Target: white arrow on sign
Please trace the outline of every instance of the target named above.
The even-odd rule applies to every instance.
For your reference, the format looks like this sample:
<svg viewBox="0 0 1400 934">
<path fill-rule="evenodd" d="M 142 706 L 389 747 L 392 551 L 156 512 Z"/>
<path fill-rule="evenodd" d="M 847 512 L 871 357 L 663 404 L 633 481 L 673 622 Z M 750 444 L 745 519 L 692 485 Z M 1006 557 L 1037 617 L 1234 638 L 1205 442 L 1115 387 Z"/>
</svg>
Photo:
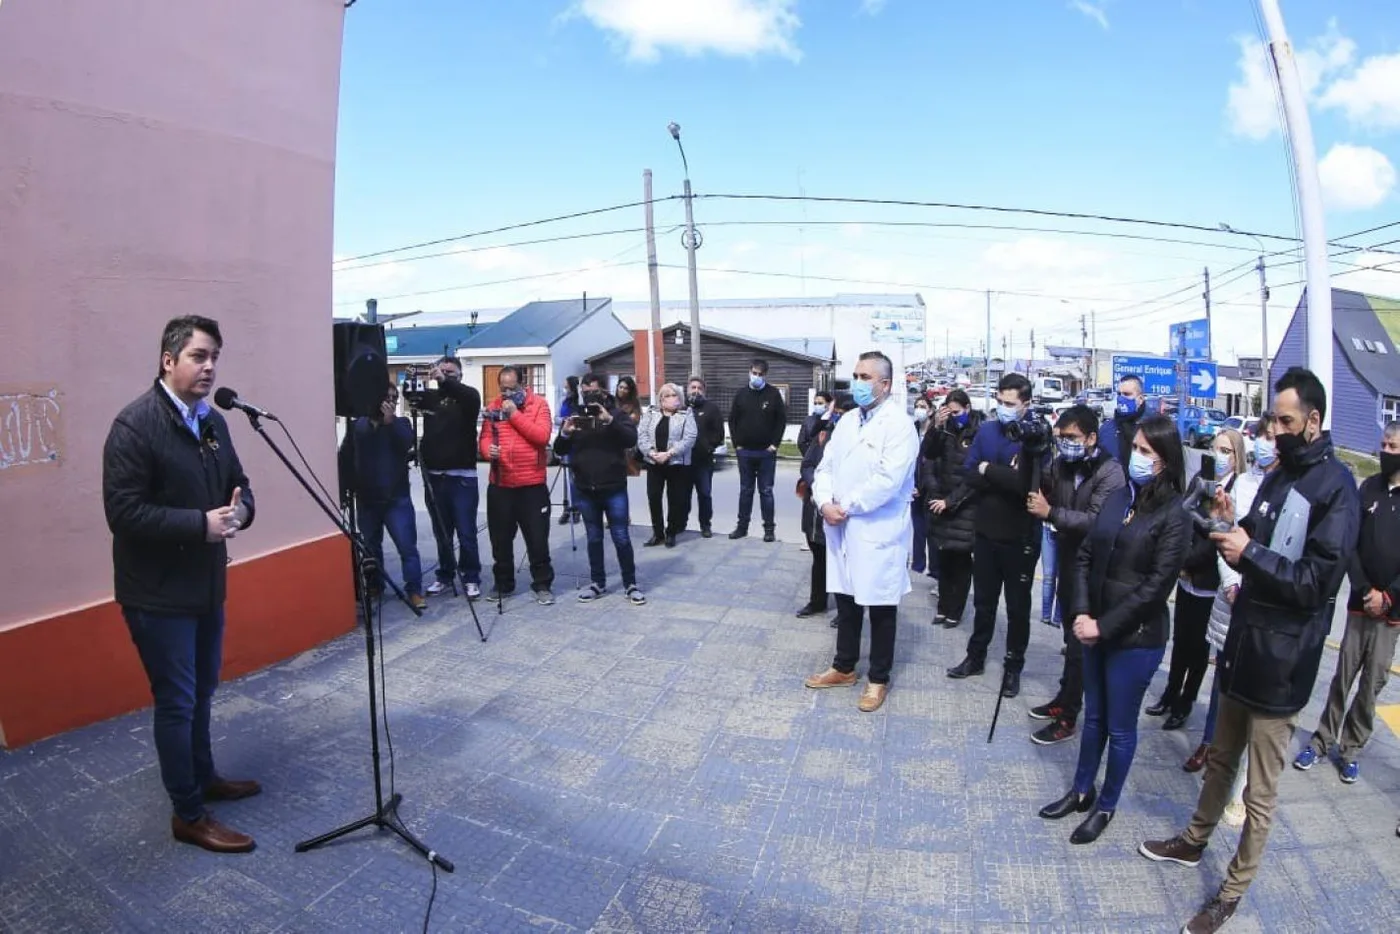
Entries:
<svg viewBox="0 0 1400 934">
<path fill-rule="evenodd" d="M 1214 384 L 1215 381 L 1208 369 L 1201 369 L 1192 374 L 1191 381 L 1194 387 L 1202 393 L 1208 392 Z"/>
</svg>

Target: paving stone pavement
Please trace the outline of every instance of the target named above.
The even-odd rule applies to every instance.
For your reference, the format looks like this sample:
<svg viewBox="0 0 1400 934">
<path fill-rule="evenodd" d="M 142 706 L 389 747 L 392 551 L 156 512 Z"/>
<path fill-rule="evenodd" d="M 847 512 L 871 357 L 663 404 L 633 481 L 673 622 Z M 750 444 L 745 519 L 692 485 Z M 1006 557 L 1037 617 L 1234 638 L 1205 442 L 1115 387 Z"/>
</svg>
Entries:
<svg viewBox="0 0 1400 934">
<path fill-rule="evenodd" d="M 808 692 L 800 680 L 830 663 L 835 635 L 822 619 L 796 620 L 810 558 L 793 542 L 704 540 L 689 532 L 676 549 L 636 549 L 648 606 L 630 607 L 617 592 L 585 606 L 567 590 L 586 569 L 586 556 L 555 526 L 556 607 L 511 598 L 501 616 L 485 601 L 476 605 L 491 640 L 480 643 L 463 599 L 437 598 L 420 621 L 396 604 L 384 604 L 383 643 L 396 787 L 407 826 L 456 863 L 456 874 L 438 873 L 432 930 L 493 932 L 1176 931 L 1218 883 L 1238 837 L 1223 827 L 1199 871 L 1155 865 L 1135 854 L 1140 839 L 1170 835 L 1188 819 L 1200 782 L 1179 768 L 1200 734 L 1203 703 L 1186 731 L 1165 734 L 1149 717 L 1116 822 L 1094 847 L 1070 847 L 1071 824 L 1046 823 L 1034 812 L 1069 786 L 1078 742 L 1042 750 L 1028 742 L 1027 708 L 1048 699 L 1059 677 L 1058 632 L 1035 624 L 1022 697 L 1006 702 L 994 742 L 986 742 L 1000 669 L 968 682 L 949 682 L 943 669 L 959 660 L 971 620 L 952 633 L 928 626 L 932 607 L 924 582 L 903 602 L 892 692 L 883 711 L 858 713 L 858 688 Z M 217 808 L 218 815 L 258 838 L 255 854 L 218 857 L 172 841 L 146 710 L 0 755 L 0 932 L 420 930 L 433 881 L 428 864 L 394 836 L 367 830 L 313 853 L 294 854 L 293 845 L 372 810 L 364 640 L 358 632 L 221 688 L 213 720 L 221 772 L 263 780 L 263 796 Z M 1400 742 L 1380 726 L 1356 786 L 1343 786 L 1329 768 L 1287 772 L 1264 869 L 1230 931 L 1392 931 L 1400 900 Z M 1330 652 L 1303 727 L 1313 726 L 1336 656 Z M 1392 683 L 1381 702 L 1400 699 Z"/>
</svg>

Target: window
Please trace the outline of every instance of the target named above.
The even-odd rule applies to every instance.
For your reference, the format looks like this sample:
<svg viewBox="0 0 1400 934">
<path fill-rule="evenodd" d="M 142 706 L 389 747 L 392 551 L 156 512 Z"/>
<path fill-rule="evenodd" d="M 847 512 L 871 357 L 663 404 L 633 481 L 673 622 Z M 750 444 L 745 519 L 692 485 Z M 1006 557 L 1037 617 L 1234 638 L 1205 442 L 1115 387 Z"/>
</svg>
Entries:
<svg viewBox="0 0 1400 934">
<path fill-rule="evenodd" d="M 1376 352 L 1385 355 L 1389 353 L 1389 350 L 1384 342 L 1376 342 Z"/>
<path fill-rule="evenodd" d="M 1363 341 L 1366 351 L 1372 352 L 1376 352 L 1376 345 L 1373 341 L 1369 340 Z"/>
<path fill-rule="evenodd" d="M 1388 423 L 1394 421 L 1400 421 L 1400 397 L 1384 397 L 1382 409 L 1383 422 Z"/>
<path fill-rule="evenodd" d="M 1362 351 L 1365 349 L 1364 345 L 1361 339 L 1354 336 L 1351 341 L 1355 350 Z"/>
</svg>

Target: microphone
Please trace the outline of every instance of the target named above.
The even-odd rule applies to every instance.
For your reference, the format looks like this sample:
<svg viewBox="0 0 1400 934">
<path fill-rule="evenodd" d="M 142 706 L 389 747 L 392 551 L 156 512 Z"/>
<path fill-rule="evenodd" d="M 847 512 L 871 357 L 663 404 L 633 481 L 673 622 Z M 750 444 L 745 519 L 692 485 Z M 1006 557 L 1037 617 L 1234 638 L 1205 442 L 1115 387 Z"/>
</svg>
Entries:
<svg viewBox="0 0 1400 934">
<path fill-rule="evenodd" d="M 219 388 L 214 395 L 215 404 L 225 410 L 240 409 L 253 418 L 264 418 L 275 421 L 281 421 L 275 415 L 267 411 L 240 399 L 236 390 L 225 386 Z"/>
</svg>

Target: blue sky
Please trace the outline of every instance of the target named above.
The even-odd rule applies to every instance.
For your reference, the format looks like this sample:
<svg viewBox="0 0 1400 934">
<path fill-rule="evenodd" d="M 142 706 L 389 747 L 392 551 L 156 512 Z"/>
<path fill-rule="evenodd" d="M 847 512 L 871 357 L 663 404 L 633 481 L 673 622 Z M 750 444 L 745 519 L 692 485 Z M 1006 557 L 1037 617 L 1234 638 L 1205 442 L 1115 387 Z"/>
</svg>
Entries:
<svg viewBox="0 0 1400 934">
<path fill-rule="evenodd" d="M 1287 156 L 1253 6 L 1249 0 L 1005 0 L 969 4 L 935 0 L 414 0 L 359 0 L 346 17 L 337 173 L 336 256 L 341 258 L 640 199 L 642 169 L 653 169 L 657 198 L 680 193 L 682 163 L 665 125 L 680 122 L 696 194 L 810 195 L 979 204 L 1155 219 L 1297 236 Z M 1258 353 L 1257 292 L 1247 268 L 1254 241 L 1227 235 L 959 209 L 697 200 L 702 295 L 730 298 L 920 291 L 939 344 L 974 350 L 984 331 L 981 289 L 994 289 L 994 339 L 1077 342 L 1079 315 L 1096 312 L 1101 345 L 1150 349 L 1164 342 L 1167 323 L 1197 316 L 1202 304 L 1187 287 L 1210 265 L 1216 282 L 1218 352 Z M 337 315 L 376 295 L 385 311 L 512 307 L 532 299 L 589 294 L 644 300 L 647 288 L 641 208 L 337 265 Z M 1400 3 L 1284 0 L 1284 13 L 1305 74 L 1333 238 L 1400 219 Z M 657 205 L 662 297 L 686 297 L 678 201 Z M 1277 341 L 1297 296 L 1301 263 L 1281 255 L 1270 260 L 1271 329 Z M 1358 272 L 1338 263 L 1336 284 L 1400 295 L 1400 265 Z M 1037 227 L 1043 230 L 889 226 L 892 222 Z M 1344 262 L 1372 267 L 1400 257 L 1354 252 Z M 1400 238 L 1399 225 L 1355 240 L 1367 246 Z M 519 244 L 519 240 L 625 231 L 549 244 Z M 1098 234 L 1169 237 L 1192 243 L 1160 243 Z"/>
</svg>

